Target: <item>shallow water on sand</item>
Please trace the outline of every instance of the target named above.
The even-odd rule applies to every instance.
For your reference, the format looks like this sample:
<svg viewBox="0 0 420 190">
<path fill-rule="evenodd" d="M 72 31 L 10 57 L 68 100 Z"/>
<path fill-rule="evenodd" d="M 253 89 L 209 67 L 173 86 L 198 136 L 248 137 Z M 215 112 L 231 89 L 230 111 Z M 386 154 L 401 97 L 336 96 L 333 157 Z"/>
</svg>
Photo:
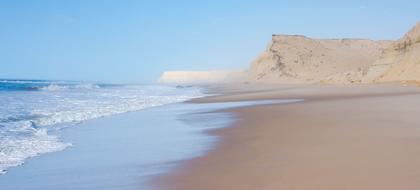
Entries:
<svg viewBox="0 0 420 190">
<path fill-rule="evenodd" d="M 210 112 L 218 109 L 259 104 L 275 103 L 276 101 L 259 101 L 255 102 L 218 103 L 208 104 L 198 104 L 178 103 L 155 108 L 92 120 L 82 123 L 74 127 L 65 129 L 57 134 L 65 142 L 70 142 L 74 145 L 65 151 L 50 153 L 43 156 L 30 159 L 26 164 L 20 167 L 10 169 L 9 173 L 0 177 L 0 189 L 15 190 L 57 190 L 76 189 L 80 190 L 103 189 L 108 190 L 154 189 L 151 187 L 147 187 L 145 182 L 152 177 L 168 171 L 179 161 L 202 155 L 213 145 L 217 137 L 205 135 L 203 131 L 211 128 L 224 127 L 234 120 L 233 116 L 227 113 Z M 278 101 L 278 103 L 286 103 L 290 101 Z M 299 100 L 290 100 L 294 102 Z"/>
</svg>

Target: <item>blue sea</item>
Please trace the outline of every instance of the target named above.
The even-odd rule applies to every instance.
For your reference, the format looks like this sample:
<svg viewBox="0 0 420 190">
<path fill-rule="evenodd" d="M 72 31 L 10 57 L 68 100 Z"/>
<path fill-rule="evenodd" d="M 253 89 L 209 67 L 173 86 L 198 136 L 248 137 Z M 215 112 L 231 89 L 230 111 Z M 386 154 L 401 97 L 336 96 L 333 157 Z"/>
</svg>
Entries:
<svg viewBox="0 0 420 190">
<path fill-rule="evenodd" d="M 112 115 L 135 111 L 158 106 L 180 102 L 193 98 L 203 96 L 199 89 L 194 87 L 167 86 L 157 85 L 111 84 L 70 81 L 32 80 L 18 80 L 0 79 L 0 174 L 6 174 L 9 168 L 21 165 L 29 158 L 37 156 L 41 156 L 46 153 L 60 151 L 72 146 L 72 142 L 63 142 L 57 134 L 64 128 L 75 126 L 77 124 L 85 121 Z"/>
</svg>

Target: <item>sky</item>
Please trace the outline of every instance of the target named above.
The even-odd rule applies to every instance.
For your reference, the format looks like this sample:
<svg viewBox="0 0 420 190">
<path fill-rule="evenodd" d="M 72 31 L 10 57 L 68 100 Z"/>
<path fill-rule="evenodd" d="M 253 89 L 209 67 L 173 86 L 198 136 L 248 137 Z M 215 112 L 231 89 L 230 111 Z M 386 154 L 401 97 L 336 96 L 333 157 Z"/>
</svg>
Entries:
<svg viewBox="0 0 420 190">
<path fill-rule="evenodd" d="M 314 38 L 362 38 L 395 40 L 399 38 L 420 20 L 420 1 L 405 0 L 393 1 L 382 0 L 324 1 L 303 0 L 283 1 L 257 0 L 253 1 L 241 0 L 215 0 L 211 1 L 161 0 L 73 0 L 69 1 L 51 0 L 0 0 L 0 78 L 42 79 L 150 83 L 156 82 L 163 71 L 174 70 L 246 69 L 255 58 L 265 49 L 273 34 L 299 34 Z"/>
</svg>

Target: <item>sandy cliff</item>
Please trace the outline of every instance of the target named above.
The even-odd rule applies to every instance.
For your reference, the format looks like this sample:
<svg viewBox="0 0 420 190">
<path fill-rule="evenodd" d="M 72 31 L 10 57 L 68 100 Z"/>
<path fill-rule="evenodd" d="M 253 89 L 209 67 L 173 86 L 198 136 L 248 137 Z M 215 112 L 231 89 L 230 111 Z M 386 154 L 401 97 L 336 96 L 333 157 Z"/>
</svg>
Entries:
<svg viewBox="0 0 420 190">
<path fill-rule="evenodd" d="M 279 82 L 290 83 L 313 83 L 322 82 L 341 83 L 358 82 L 371 63 L 378 59 L 384 48 L 388 46 L 391 42 L 387 41 L 376 41 L 361 39 L 329 39 L 325 40 L 313 39 L 304 36 L 292 35 L 274 35 L 265 52 L 253 62 L 250 71 L 249 80 L 254 81 Z"/>
<path fill-rule="evenodd" d="M 217 83 L 234 82 L 239 81 L 243 81 L 245 77 L 245 71 L 231 71 L 216 70 L 212 71 L 167 71 L 163 73 L 159 80 L 160 83 L 169 84 L 200 84 Z"/>
<path fill-rule="evenodd" d="M 383 53 L 378 60 L 373 63 L 366 75 L 363 79 L 363 82 L 391 82 L 420 81 L 420 21 L 416 26 L 411 29 L 405 36 L 398 40 L 392 43 Z"/>
<path fill-rule="evenodd" d="M 251 67 L 247 72 L 241 71 L 181 71 L 165 72 L 161 77 L 160 82 L 165 83 L 213 83 L 246 81 L 251 82 L 290 83 L 332 83 L 339 84 L 362 83 L 401 82 L 415 82 L 420 84 L 420 22 L 399 40 L 393 41 L 376 41 L 365 39 L 314 39 L 298 35 L 274 35 L 266 50 L 252 63 Z"/>
</svg>

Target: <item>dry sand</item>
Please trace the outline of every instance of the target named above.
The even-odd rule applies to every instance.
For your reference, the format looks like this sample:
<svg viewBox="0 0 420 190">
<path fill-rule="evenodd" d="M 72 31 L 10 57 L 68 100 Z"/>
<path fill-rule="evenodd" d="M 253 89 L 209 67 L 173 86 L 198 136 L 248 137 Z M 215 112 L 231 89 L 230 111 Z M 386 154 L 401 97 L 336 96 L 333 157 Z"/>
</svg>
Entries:
<svg viewBox="0 0 420 190">
<path fill-rule="evenodd" d="M 210 134 L 221 136 L 221 142 L 206 155 L 183 163 L 181 167 L 169 175 L 157 179 L 153 182 L 161 188 L 171 190 L 345 190 L 394 190 L 398 189 L 411 190 L 420 189 L 420 88 L 388 85 L 366 86 L 268 86 L 263 89 L 252 85 L 239 86 L 212 88 L 210 90 L 223 91 L 226 95 L 194 100 L 198 103 L 208 102 L 272 99 L 305 98 L 305 102 L 281 105 L 269 105 L 248 107 L 222 111 L 233 112 L 240 119 L 230 127 L 211 131 Z"/>
</svg>

